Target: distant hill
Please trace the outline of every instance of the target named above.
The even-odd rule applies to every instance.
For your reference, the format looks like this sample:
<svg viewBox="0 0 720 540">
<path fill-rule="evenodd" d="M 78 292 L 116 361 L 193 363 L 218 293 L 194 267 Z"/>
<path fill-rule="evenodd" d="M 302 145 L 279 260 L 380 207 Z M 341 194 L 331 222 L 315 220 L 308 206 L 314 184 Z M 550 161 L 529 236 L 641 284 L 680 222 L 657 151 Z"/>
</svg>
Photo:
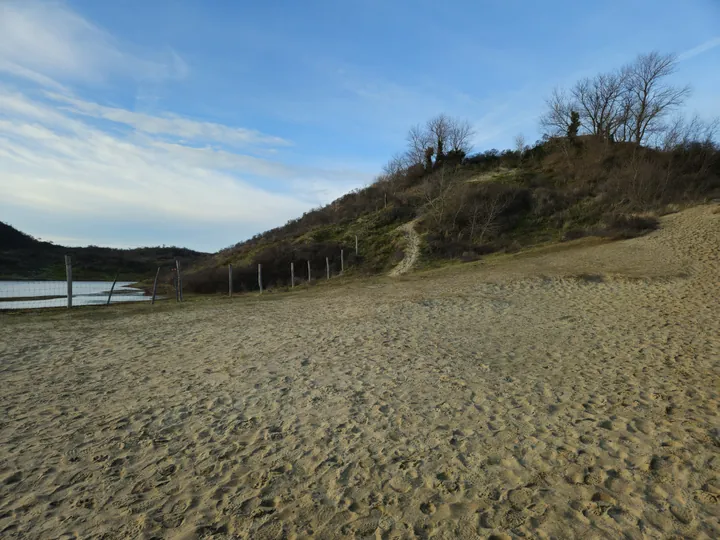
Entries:
<svg viewBox="0 0 720 540">
<path fill-rule="evenodd" d="M 62 246 L 40 241 L 18 230 L 6 223 L 0 222 L 0 279 L 65 279 L 64 256 L 71 255 L 73 262 L 73 277 L 77 280 L 110 280 L 118 273 L 119 280 L 148 280 L 153 278 L 158 267 L 170 268 L 177 257 L 185 268 L 209 257 L 209 254 L 178 247 L 149 247 L 130 249 L 116 249 L 92 246 L 79 248 Z"/>
<path fill-rule="evenodd" d="M 40 246 L 41 244 L 50 245 L 37 240 L 33 237 L 16 229 L 10 225 L 0 221 L 0 251 L 4 250 L 28 248 Z"/>
</svg>

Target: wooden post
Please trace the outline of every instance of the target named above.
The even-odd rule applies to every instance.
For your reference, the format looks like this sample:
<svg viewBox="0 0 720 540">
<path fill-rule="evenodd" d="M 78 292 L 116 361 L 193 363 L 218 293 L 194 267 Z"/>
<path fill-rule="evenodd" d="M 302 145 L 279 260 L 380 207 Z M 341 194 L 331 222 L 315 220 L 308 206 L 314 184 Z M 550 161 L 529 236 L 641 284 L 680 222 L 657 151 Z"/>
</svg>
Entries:
<svg viewBox="0 0 720 540">
<path fill-rule="evenodd" d="M 329 259 L 330 258 L 326 257 L 326 272 L 327 278 L 329 281 L 330 277 L 330 270 Z"/>
<path fill-rule="evenodd" d="M 263 293 L 262 276 L 261 264 L 258 264 L 258 281 L 260 293 L 261 294 Z"/>
<path fill-rule="evenodd" d="M 229 275 L 228 273 L 229 285 L 229 297 L 232 297 L 233 289 L 233 281 L 232 268 L 232 264 L 229 264 L 228 269 Z"/>
<path fill-rule="evenodd" d="M 294 288 L 294 264 L 292 261 L 290 265 L 291 273 L 291 288 Z"/>
<path fill-rule="evenodd" d="M 181 273 L 179 260 L 176 259 L 177 271 L 178 276 L 179 290 L 180 302 L 184 302 L 183 285 L 182 275 Z"/>
<path fill-rule="evenodd" d="M 119 272 L 117 272 L 114 279 L 113 283 L 111 287 L 106 305 L 110 305 L 112 294 L 114 290 L 114 288 L 116 284 Z"/>
<path fill-rule="evenodd" d="M 183 301 L 182 286 L 182 281 L 180 268 L 180 264 L 178 259 L 176 259 L 176 301 L 181 302 Z"/>
<path fill-rule="evenodd" d="M 71 258 L 68 254 L 65 257 L 66 270 L 67 288 L 67 308 L 72 308 L 72 269 Z"/>
<path fill-rule="evenodd" d="M 156 297 L 156 295 L 158 280 L 161 267 L 158 267 L 155 278 L 154 283 L 152 296 L 151 305 L 154 305 Z"/>
<path fill-rule="evenodd" d="M 355 235 L 355 252 L 356 256 L 359 254 L 358 237 L 359 236 Z"/>
<path fill-rule="evenodd" d="M 344 251 L 345 250 L 341 249 L 341 274 L 345 273 L 344 272 Z"/>
<path fill-rule="evenodd" d="M 307 263 L 308 273 L 308 283 L 312 282 L 311 281 L 311 263 L 308 259 Z"/>
</svg>

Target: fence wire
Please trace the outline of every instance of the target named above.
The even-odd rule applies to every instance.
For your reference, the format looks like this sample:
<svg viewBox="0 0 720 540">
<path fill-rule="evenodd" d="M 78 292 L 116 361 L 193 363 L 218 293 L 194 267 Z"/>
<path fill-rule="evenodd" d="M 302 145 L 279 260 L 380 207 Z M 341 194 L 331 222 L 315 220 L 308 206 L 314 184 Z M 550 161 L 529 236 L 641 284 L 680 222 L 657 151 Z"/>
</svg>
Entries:
<svg viewBox="0 0 720 540">
<path fill-rule="evenodd" d="M 114 285 L 112 280 L 83 279 L 82 271 L 72 273 L 72 307 L 83 306 L 96 306 L 107 305 L 109 297 L 112 304 L 131 302 L 150 302 L 152 298 L 152 284 L 156 275 L 154 272 L 141 280 L 135 281 L 119 280 Z M 0 280 L 0 310 L 18 310 L 48 308 L 60 308 L 68 306 L 68 280 L 27 280 Z M 158 292 L 156 300 L 175 299 L 174 284 L 174 268 L 160 268 L 158 276 Z M 141 281 L 144 285 L 137 285 L 137 281 Z"/>
</svg>

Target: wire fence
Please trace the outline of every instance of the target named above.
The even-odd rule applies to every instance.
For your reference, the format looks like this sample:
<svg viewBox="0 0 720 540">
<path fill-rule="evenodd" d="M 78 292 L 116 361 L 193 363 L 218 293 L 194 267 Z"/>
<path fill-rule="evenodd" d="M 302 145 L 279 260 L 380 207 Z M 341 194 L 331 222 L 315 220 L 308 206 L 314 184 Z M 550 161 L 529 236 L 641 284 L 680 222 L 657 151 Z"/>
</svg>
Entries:
<svg viewBox="0 0 720 540">
<path fill-rule="evenodd" d="M 161 300 L 184 301 L 184 281 L 180 261 L 176 259 L 173 266 L 158 267 L 155 273 L 134 281 L 118 280 L 122 273 L 118 271 L 113 281 L 89 278 L 98 274 L 96 269 L 78 264 L 73 269 L 73 262 L 70 256 L 65 256 L 65 280 L 0 280 L 0 310 L 23 310 L 45 308 L 72 308 L 82 306 L 97 306 L 133 302 L 146 302 L 152 305 Z M 285 286 L 292 288 L 304 282 L 308 284 L 342 275 L 351 261 L 358 260 L 358 240 L 355 236 L 354 258 L 349 258 L 345 249 L 339 249 L 337 253 L 322 257 L 322 264 L 316 260 L 297 260 L 286 263 L 273 260 L 271 264 L 235 268 L 231 265 L 193 273 L 187 288 L 194 293 L 223 293 L 229 295 L 256 290 L 262 293 L 270 287 Z M 132 272 L 137 278 L 137 271 Z"/>
<path fill-rule="evenodd" d="M 74 276 L 71 258 L 66 255 L 65 264 L 65 280 L 0 280 L 0 310 L 20 310 L 46 308 L 72 308 L 82 306 L 96 306 L 134 302 L 145 302 L 152 304 L 158 301 L 172 299 L 182 300 L 182 294 L 176 294 L 178 281 L 177 277 L 180 264 L 176 261 L 175 267 L 158 268 L 155 273 L 138 280 L 116 279 L 124 274 L 119 270 L 114 280 L 89 279 L 85 274 L 98 275 L 93 271 L 76 271 Z"/>
<path fill-rule="evenodd" d="M 358 246 L 357 241 L 354 249 L 339 248 L 332 251 L 327 250 L 310 258 L 307 253 L 303 256 L 296 253 L 277 253 L 275 257 L 265 256 L 262 261 L 248 264 L 216 266 L 200 269 L 187 276 L 183 289 L 189 292 L 199 294 L 217 294 L 233 296 L 237 294 L 288 290 L 300 285 L 309 285 L 327 281 L 340 276 L 360 262 Z"/>
</svg>

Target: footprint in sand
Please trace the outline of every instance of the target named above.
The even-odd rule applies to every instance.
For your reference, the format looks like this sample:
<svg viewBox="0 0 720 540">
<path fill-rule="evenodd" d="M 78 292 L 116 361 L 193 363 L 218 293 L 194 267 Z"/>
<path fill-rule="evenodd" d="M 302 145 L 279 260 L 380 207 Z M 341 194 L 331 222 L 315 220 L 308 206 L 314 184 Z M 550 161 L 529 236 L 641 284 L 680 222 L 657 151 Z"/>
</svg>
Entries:
<svg viewBox="0 0 720 540">
<path fill-rule="evenodd" d="M 695 518 L 694 513 L 690 508 L 684 505 L 678 504 L 672 504 L 670 507 L 670 511 L 675 518 L 684 524 L 688 524 L 692 522 Z"/>
<path fill-rule="evenodd" d="M 720 504 L 720 496 L 714 494 L 704 490 L 697 490 L 695 493 L 695 499 L 703 504 L 711 505 Z"/>
<path fill-rule="evenodd" d="M 436 508 L 435 504 L 430 501 L 423 503 L 420 506 L 420 510 L 423 514 L 430 515 L 434 514 L 436 512 Z"/>
<path fill-rule="evenodd" d="M 533 493 L 531 489 L 527 488 L 520 488 L 512 490 L 508 494 L 508 500 L 514 509 L 521 509 L 529 507 L 532 501 L 533 497 Z"/>
</svg>

